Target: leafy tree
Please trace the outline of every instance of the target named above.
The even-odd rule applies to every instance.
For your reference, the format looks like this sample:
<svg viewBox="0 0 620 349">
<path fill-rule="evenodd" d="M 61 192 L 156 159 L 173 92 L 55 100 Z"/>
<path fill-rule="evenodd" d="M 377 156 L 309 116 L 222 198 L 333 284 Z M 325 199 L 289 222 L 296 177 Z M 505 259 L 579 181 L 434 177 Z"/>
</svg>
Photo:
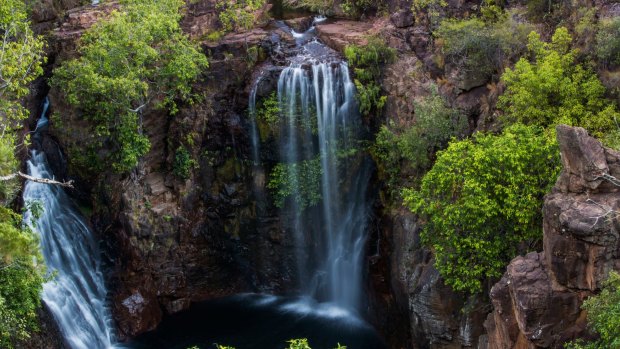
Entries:
<svg viewBox="0 0 620 349">
<path fill-rule="evenodd" d="M 578 341 L 568 344 L 566 347 L 570 349 L 615 349 L 620 348 L 620 274 L 615 271 L 610 271 L 609 278 L 605 281 L 601 293 L 595 296 L 590 297 L 583 303 L 582 308 L 587 311 L 588 324 L 591 329 L 600 336 L 597 340 L 587 343 L 583 341 Z"/>
<path fill-rule="evenodd" d="M 216 2 L 217 8 L 221 10 L 219 14 L 219 18 L 225 31 L 231 31 L 235 29 L 251 29 L 256 19 L 255 12 L 262 8 L 265 4 L 267 0 L 225 0 Z"/>
<path fill-rule="evenodd" d="M 575 62 L 575 51 L 570 49 L 572 39 L 566 28 L 561 27 L 556 30 L 550 43 L 542 42 L 536 32 L 530 32 L 528 47 L 533 63 L 522 57 L 512 69 L 507 69 L 501 78 L 506 83 L 506 93 L 499 98 L 499 107 L 505 111 L 506 120 L 548 127 L 561 123 L 571 125 L 584 127 L 594 136 L 604 138 L 615 129 L 615 121 L 619 115 L 614 105 L 604 98 L 605 89 L 594 73 Z"/>
<path fill-rule="evenodd" d="M 538 241 L 542 235 L 540 226 L 542 198 L 553 184 L 560 170 L 559 151 L 555 142 L 551 142 L 539 127 L 516 124 L 506 128 L 501 135 L 477 134 L 471 139 L 451 142 L 446 150 L 437 153 L 437 159 L 431 170 L 424 176 L 419 190 L 403 189 L 403 196 L 410 209 L 421 216 L 425 223 L 421 236 L 424 243 L 432 247 L 435 253 L 435 265 L 448 285 L 459 291 L 477 292 L 481 290 L 483 280 L 500 276 L 505 266 L 515 254 L 520 243 Z"/>
<path fill-rule="evenodd" d="M 96 24 L 83 35 L 78 50 L 80 57 L 64 62 L 55 72 L 53 84 L 63 89 L 70 104 L 80 108 L 84 118 L 92 122 L 92 142 L 89 146 L 85 167 L 95 170 L 101 170 L 104 164 L 110 163 L 116 172 L 130 171 L 137 163 L 139 158 L 148 152 L 151 144 L 142 129 L 142 112 L 146 107 L 167 108 L 172 114 L 178 110 L 175 100 L 192 101 L 192 84 L 208 65 L 206 57 L 187 38 L 179 26 L 180 10 L 184 4 L 184 0 L 123 0 L 121 10 L 113 12 L 109 18 Z M 112 151 L 101 151 L 103 147 Z M 85 152 L 80 149 L 73 153 Z"/>
<path fill-rule="evenodd" d="M 40 264 L 40 255 L 36 235 L 22 224 L 22 217 L 9 208 L 20 184 L 13 178 L 12 180 L 0 180 L 0 347 L 11 348 L 14 342 L 28 337 L 30 331 L 36 329 L 36 311 L 40 302 L 39 294 L 43 280 L 43 268 Z M 18 140 L 17 131 L 28 114 L 26 110 L 18 101 L 29 93 L 29 85 L 42 71 L 41 65 L 44 60 L 44 41 L 39 37 L 34 35 L 30 28 L 25 3 L 20 0 L 3 0 L 0 5 L 0 176 L 6 176 L 16 172 L 19 164 L 15 156 Z"/>
</svg>

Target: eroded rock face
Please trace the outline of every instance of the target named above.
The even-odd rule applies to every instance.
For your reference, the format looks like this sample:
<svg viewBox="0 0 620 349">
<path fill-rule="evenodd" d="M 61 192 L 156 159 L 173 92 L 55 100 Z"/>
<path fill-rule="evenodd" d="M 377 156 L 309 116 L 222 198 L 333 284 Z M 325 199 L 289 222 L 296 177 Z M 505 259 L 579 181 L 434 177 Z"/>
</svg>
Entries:
<svg viewBox="0 0 620 349">
<path fill-rule="evenodd" d="M 585 313 L 580 308 L 584 299 L 600 289 L 610 270 L 620 270 L 620 247 L 618 218 L 616 212 L 620 203 L 619 187 L 612 182 L 620 175 L 620 153 L 604 147 L 599 141 L 589 136 L 584 129 L 558 125 L 557 134 L 562 156 L 563 170 L 551 193 L 545 199 L 543 210 L 544 218 L 543 252 L 515 258 L 510 264 L 502 280 L 493 287 L 491 297 L 494 308 L 485 325 L 488 332 L 489 348 L 560 348 L 565 342 L 585 335 Z"/>
<path fill-rule="evenodd" d="M 373 283 L 371 288 L 374 292 L 373 316 L 377 326 L 386 336 L 392 348 L 439 348 L 443 349 L 469 347 L 475 347 L 483 330 L 482 324 L 487 313 L 485 302 L 481 299 L 457 293 L 444 284 L 443 280 L 433 265 L 434 261 L 432 253 L 420 243 L 419 228 L 416 217 L 405 208 L 385 215 L 380 222 L 381 232 L 378 255 L 372 258 L 370 277 Z"/>
</svg>

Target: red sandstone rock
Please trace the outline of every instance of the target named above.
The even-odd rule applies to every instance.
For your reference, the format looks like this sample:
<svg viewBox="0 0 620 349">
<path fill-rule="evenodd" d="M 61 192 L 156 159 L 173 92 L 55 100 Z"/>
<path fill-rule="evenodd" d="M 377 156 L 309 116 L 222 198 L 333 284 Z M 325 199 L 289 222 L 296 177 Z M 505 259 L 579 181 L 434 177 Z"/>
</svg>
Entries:
<svg viewBox="0 0 620 349">
<path fill-rule="evenodd" d="M 515 258 L 510 264 L 502 280 L 493 287 L 490 295 L 495 311 L 487 318 L 488 347 L 492 349 L 519 348 L 561 348 L 564 343 L 585 334 L 585 313 L 580 307 L 584 299 L 600 289 L 601 283 L 612 269 L 620 270 L 620 249 L 617 210 L 620 205 L 619 187 L 601 176 L 606 175 L 620 178 L 620 153 L 604 147 L 599 141 L 589 136 L 584 129 L 558 125 L 557 134 L 564 168 L 552 192 L 545 199 L 543 210 L 544 216 L 543 252 Z"/>
</svg>

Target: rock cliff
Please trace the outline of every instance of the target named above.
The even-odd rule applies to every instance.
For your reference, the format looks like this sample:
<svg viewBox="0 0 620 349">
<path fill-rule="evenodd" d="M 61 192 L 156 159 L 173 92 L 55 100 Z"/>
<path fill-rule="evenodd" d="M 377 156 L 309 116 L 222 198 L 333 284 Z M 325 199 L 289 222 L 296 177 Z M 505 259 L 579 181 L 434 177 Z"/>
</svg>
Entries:
<svg viewBox="0 0 620 349">
<path fill-rule="evenodd" d="M 620 153 L 602 146 L 600 142 L 588 135 L 584 129 L 565 126 L 557 126 L 557 136 L 562 156 L 563 170 L 551 193 L 545 198 L 543 210 L 544 222 L 543 252 L 530 254 L 513 259 L 501 280 L 492 288 L 491 297 L 494 310 L 485 323 L 488 334 L 488 348 L 561 348 L 564 342 L 586 335 L 585 312 L 579 308 L 585 298 L 599 291 L 610 270 L 620 270 L 620 248 L 618 210 L 620 204 L 619 183 L 616 178 L 620 177 Z"/>
</svg>

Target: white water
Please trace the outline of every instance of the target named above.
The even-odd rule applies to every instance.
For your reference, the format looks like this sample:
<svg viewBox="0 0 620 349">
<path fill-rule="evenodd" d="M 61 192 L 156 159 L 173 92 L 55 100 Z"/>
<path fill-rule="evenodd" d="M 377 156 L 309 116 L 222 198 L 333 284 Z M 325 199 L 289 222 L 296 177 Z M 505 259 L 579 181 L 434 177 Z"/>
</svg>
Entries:
<svg viewBox="0 0 620 349">
<path fill-rule="evenodd" d="M 43 285 L 42 299 L 51 311 L 68 346 L 73 349 L 91 349 L 114 348 L 113 324 L 110 312 L 106 304 L 106 289 L 102 272 L 99 249 L 88 226 L 62 188 L 58 186 L 27 181 L 23 195 L 24 202 L 38 201 L 42 206 L 43 211 L 34 228 L 39 232 L 41 247 L 48 271 L 56 273 L 53 280 Z M 28 173 L 32 176 L 42 178 L 53 178 L 44 153 L 33 149 L 28 165 Z M 45 115 L 47 100 L 43 114 L 37 125 L 37 135 L 48 124 Z M 25 212 L 24 221 L 31 222 L 31 212 Z"/>
<path fill-rule="evenodd" d="M 363 257 L 367 219 L 366 191 L 369 172 L 357 155 L 343 155 L 357 146 L 361 119 L 355 101 L 355 88 L 350 78 L 348 67 L 345 62 L 314 62 L 309 68 L 302 65 L 294 65 L 283 70 L 278 83 L 278 94 L 284 121 L 281 129 L 280 158 L 283 163 L 297 163 L 320 158 L 320 189 L 321 199 L 318 209 L 304 211 L 297 201 L 289 200 L 289 206 L 285 208 L 289 215 L 298 245 L 305 246 L 306 253 L 298 253 L 302 291 L 307 295 L 351 309 L 356 309 L 360 306 L 362 290 Z M 299 167 L 292 167 L 288 175 L 294 182 L 296 188 L 304 184 L 304 173 L 300 173 Z M 304 195 L 301 191 L 292 195 Z"/>
<path fill-rule="evenodd" d="M 283 69 L 278 80 L 277 91 L 280 110 L 280 128 L 278 134 L 280 162 L 294 166 L 287 166 L 287 177 L 294 189 L 290 197 L 302 197 L 301 201 L 293 199 L 287 200 L 282 210 L 283 220 L 294 236 L 301 294 L 337 307 L 359 310 L 362 300 L 363 257 L 366 238 L 367 214 L 366 193 L 370 173 L 368 165 L 360 155 L 347 152 L 358 146 L 361 121 L 355 97 L 355 87 L 350 77 L 347 64 L 340 59 L 337 53 L 315 39 L 315 25 L 325 21 L 326 17 L 318 17 L 306 32 L 298 33 L 279 23 L 297 39 L 298 54 L 289 58 L 291 65 Z M 261 148 L 256 122 L 256 93 L 260 78 L 254 84 L 249 97 L 250 131 L 254 168 L 261 168 L 259 152 Z M 303 188 L 308 186 L 308 175 L 304 171 L 303 163 L 319 164 L 320 171 L 315 171 L 312 184 L 320 196 L 320 201 L 308 207 Z"/>
</svg>

